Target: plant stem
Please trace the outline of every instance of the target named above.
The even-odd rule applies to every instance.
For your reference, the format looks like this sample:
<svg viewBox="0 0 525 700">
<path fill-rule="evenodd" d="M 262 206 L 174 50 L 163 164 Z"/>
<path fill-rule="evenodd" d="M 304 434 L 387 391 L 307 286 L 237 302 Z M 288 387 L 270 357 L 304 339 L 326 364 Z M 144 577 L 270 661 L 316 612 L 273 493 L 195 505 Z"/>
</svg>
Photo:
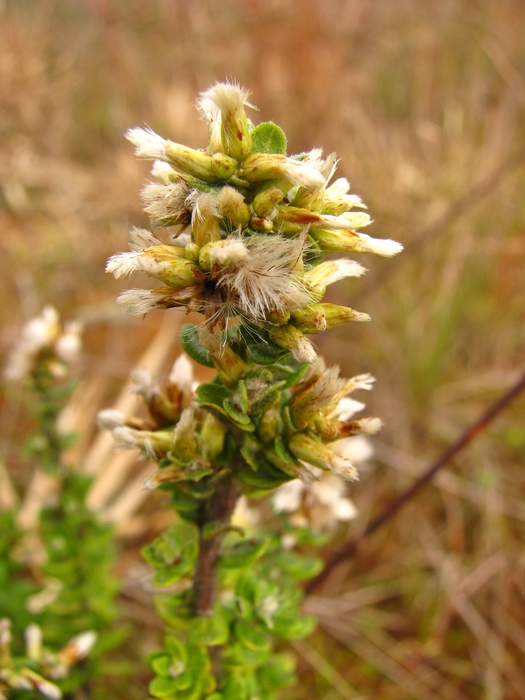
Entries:
<svg viewBox="0 0 525 700">
<path fill-rule="evenodd" d="M 212 616 L 217 588 L 217 561 L 224 532 L 219 532 L 207 539 L 204 536 L 204 529 L 207 524 L 212 523 L 227 526 L 230 522 L 238 496 L 238 485 L 229 473 L 225 478 L 220 481 L 214 494 L 208 503 L 203 506 L 199 527 L 200 532 L 199 541 L 199 553 L 196 567 L 194 583 L 195 601 L 195 614 L 201 616 Z"/>
</svg>

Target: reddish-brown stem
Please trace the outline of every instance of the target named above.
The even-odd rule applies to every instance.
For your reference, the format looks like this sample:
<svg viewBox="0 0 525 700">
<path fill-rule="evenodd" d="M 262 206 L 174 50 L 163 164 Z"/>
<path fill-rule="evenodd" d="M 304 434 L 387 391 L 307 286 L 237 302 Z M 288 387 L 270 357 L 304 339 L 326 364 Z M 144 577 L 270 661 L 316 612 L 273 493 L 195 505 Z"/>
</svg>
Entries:
<svg viewBox="0 0 525 700">
<path fill-rule="evenodd" d="M 306 593 L 312 593 L 325 581 L 332 570 L 343 560 L 351 557 L 365 539 L 376 531 L 395 516 L 399 510 L 417 494 L 424 486 L 428 484 L 437 472 L 465 447 L 482 433 L 500 412 L 525 389 L 525 372 L 514 385 L 502 395 L 483 413 L 479 419 L 462 433 L 455 442 L 448 447 L 427 470 L 404 491 L 387 506 L 385 510 L 369 523 L 365 530 L 354 538 L 349 540 L 333 553 L 322 572 L 308 583 L 306 587 Z"/>
<path fill-rule="evenodd" d="M 199 539 L 199 550 L 194 581 L 194 598 L 195 614 L 201 616 L 212 616 L 217 589 L 217 564 L 221 543 L 225 533 L 221 531 L 208 538 L 204 537 L 206 524 L 215 523 L 218 528 L 229 525 L 238 496 L 238 486 L 229 474 L 220 481 L 210 501 L 203 506 L 199 527 L 200 532 Z"/>
</svg>

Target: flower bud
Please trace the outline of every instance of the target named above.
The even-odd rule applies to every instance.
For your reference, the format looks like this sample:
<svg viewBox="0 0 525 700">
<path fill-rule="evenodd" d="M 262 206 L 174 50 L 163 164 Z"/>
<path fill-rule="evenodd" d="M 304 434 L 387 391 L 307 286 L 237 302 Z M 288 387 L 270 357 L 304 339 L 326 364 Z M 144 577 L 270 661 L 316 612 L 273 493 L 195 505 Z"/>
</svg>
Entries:
<svg viewBox="0 0 525 700">
<path fill-rule="evenodd" d="M 210 129 L 211 147 L 218 148 L 216 131 L 218 131 L 217 127 L 220 123 L 220 139 L 221 151 L 240 161 L 250 153 L 252 146 L 252 140 L 244 108 L 250 94 L 235 84 L 223 83 L 218 83 L 209 90 L 203 93 L 199 102 L 201 110 L 214 127 Z"/>
<path fill-rule="evenodd" d="M 167 390 L 168 397 L 178 412 L 189 406 L 193 397 L 193 382 L 194 378 L 193 369 L 193 365 L 185 354 L 181 354 L 175 362 L 168 377 Z"/>
<path fill-rule="evenodd" d="M 293 206 L 304 208 L 314 212 L 320 212 L 322 208 L 324 199 L 324 189 L 310 189 L 302 187 L 298 189 L 295 197 L 292 202 Z"/>
<path fill-rule="evenodd" d="M 256 231 L 261 231 L 265 233 L 269 233 L 273 230 L 274 226 L 273 222 L 269 219 L 253 216 L 250 221 L 250 228 Z"/>
<path fill-rule="evenodd" d="M 192 214 L 191 222 L 192 224 L 192 241 L 199 247 L 211 241 L 220 240 L 219 209 L 216 195 L 209 193 L 202 193 L 196 201 Z"/>
<path fill-rule="evenodd" d="M 286 325 L 289 321 L 291 316 L 291 312 L 287 309 L 280 310 L 274 310 L 266 314 L 266 320 L 271 323 L 278 326 L 282 326 Z"/>
<path fill-rule="evenodd" d="M 162 391 L 157 383 L 151 376 L 147 368 L 137 368 L 131 372 L 132 385 L 131 389 L 133 392 L 142 396 L 152 417 L 158 426 L 165 426 L 172 425 L 178 418 L 179 412 L 166 394 Z M 125 420 L 122 424 L 133 428 L 138 427 L 139 429 L 146 426 L 134 423 Z"/>
<path fill-rule="evenodd" d="M 274 220 L 276 225 L 280 228 L 283 227 L 284 233 L 287 233 L 286 228 L 289 224 L 293 230 L 294 225 L 303 227 L 309 225 L 319 222 L 321 218 L 320 215 L 307 209 L 293 206 L 283 206 L 278 208 L 278 212 Z"/>
<path fill-rule="evenodd" d="M 320 298 L 324 296 L 327 286 L 347 277 L 359 277 L 365 273 L 366 269 L 361 265 L 355 261 L 343 257 L 342 259 L 325 261 L 305 272 L 305 279 L 314 293 Z"/>
<path fill-rule="evenodd" d="M 367 208 L 359 196 L 352 194 L 348 194 L 350 188 L 350 184 L 346 178 L 339 178 L 324 190 L 324 195 L 322 207 L 322 213 L 327 215 L 338 216 L 350 210 L 355 207 L 366 209 Z"/>
<path fill-rule="evenodd" d="M 143 479 L 142 487 L 148 491 L 153 490 L 166 483 L 174 483 L 186 480 L 187 478 L 187 473 L 184 467 L 175 464 L 171 464 L 158 470 L 153 474 Z"/>
<path fill-rule="evenodd" d="M 199 340 L 202 346 L 208 350 L 211 354 L 213 363 L 217 371 L 222 382 L 227 386 L 234 386 L 238 381 L 246 372 L 246 364 L 242 358 L 238 355 L 226 344 L 221 343 L 218 337 L 209 332 L 205 327 L 199 330 Z"/>
<path fill-rule="evenodd" d="M 203 426 L 200 432 L 200 436 L 203 444 L 203 457 L 212 464 L 218 455 L 222 452 L 227 431 L 225 425 L 217 418 L 210 413 L 207 413 Z"/>
<path fill-rule="evenodd" d="M 318 467 L 325 470 L 329 470 L 348 480 L 353 480 L 357 479 L 357 471 L 350 461 L 344 457 L 337 455 L 326 445 L 311 435 L 304 433 L 295 433 L 289 440 L 288 446 L 292 453 L 299 459 L 307 463 Z"/>
<path fill-rule="evenodd" d="M 229 221 L 233 227 L 245 226 L 249 223 L 251 215 L 250 209 L 246 203 L 242 194 L 234 188 L 229 186 L 225 186 L 221 190 L 218 196 L 218 204 L 221 216 Z"/>
<path fill-rule="evenodd" d="M 267 447 L 263 453 L 266 459 L 274 466 L 293 479 L 299 478 L 303 481 L 309 482 L 312 480 L 312 476 L 308 469 L 298 462 L 285 461 L 273 448 Z"/>
<path fill-rule="evenodd" d="M 310 233 L 323 252 L 368 252 L 387 257 L 391 257 L 401 252 L 403 246 L 397 242 L 389 239 L 375 239 L 365 234 L 345 229 L 338 230 L 318 229 L 311 229 Z"/>
<path fill-rule="evenodd" d="M 160 280 L 173 287 L 180 289 L 194 285 L 197 281 L 193 272 L 195 266 L 192 261 L 185 259 L 184 249 L 168 245 L 157 245 L 143 250 L 117 254 L 109 258 L 105 272 L 112 273 L 117 279 L 137 272 L 141 272 Z"/>
<path fill-rule="evenodd" d="M 248 249 L 242 240 L 234 238 L 228 238 L 224 240 L 214 241 L 202 247 L 199 254 L 199 267 L 203 270 L 210 271 L 214 264 L 219 264 L 222 268 L 236 267 L 239 263 L 248 259 L 249 255 Z"/>
<path fill-rule="evenodd" d="M 117 451 L 122 451 L 130 449 L 139 449 L 147 459 L 159 459 L 166 456 L 169 451 L 173 448 L 173 432 L 169 431 L 157 431 L 137 430 L 124 426 L 113 429 L 112 434 L 116 444 Z"/>
<path fill-rule="evenodd" d="M 316 352 L 310 342 L 299 328 L 291 323 L 277 328 L 272 328 L 269 332 L 269 337 L 277 346 L 290 351 L 295 359 L 301 362 L 305 362 L 314 363 L 317 358 Z"/>
<path fill-rule="evenodd" d="M 190 148 L 170 141 L 165 141 L 165 155 L 168 162 L 189 175 L 193 176 L 205 182 L 213 183 L 222 180 L 226 180 L 234 174 L 237 167 L 237 161 L 227 155 L 220 153 L 211 154 L 206 152 Z"/>
<path fill-rule="evenodd" d="M 80 323 L 76 322 L 70 322 L 65 324 L 63 334 L 61 334 L 55 343 L 53 348 L 58 358 L 66 364 L 73 364 L 78 358 L 80 354 L 82 346 L 81 335 L 82 328 Z"/>
<path fill-rule="evenodd" d="M 287 180 L 296 185 L 302 185 L 306 187 L 322 187 L 324 179 L 318 169 L 308 163 L 277 154 L 256 153 L 247 157 L 243 164 L 242 169 L 238 172 L 238 176 L 250 182 L 255 182 L 263 180 Z"/>
<path fill-rule="evenodd" d="M 268 216 L 279 203 L 283 200 L 285 192 L 291 187 L 291 183 L 287 182 L 283 183 L 285 188 L 277 186 L 275 182 L 269 182 L 261 188 L 259 192 L 254 197 L 252 205 L 255 212 L 259 217 L 264 218 Z"/>
<path fill-rule="evenodd" d="M 26 649 L 27 655 L 31 660 L 38 662 L 40 661 L 42 654 L 42 629 L 36 624 L 30 624 L 25 631 Z"/>
<path fill-rule="evenodd" d="M 185 464 L 189 463 L 194 457 L 197 452 L 197 442 L 195 437 L 196 427 L 195 410 L 190 407 L 183 411 L 173 433 L 173 446 L 172 451 L 177 460 Z"/>
<path fill-rule="evenodd" d="M 97 635 L 96 632 L 90 630 L 80 634 L 71 639 L 67 644 L 59 653 L 59 657 L 66 665 L 71 666 L 87 656 L 92 649 L 97 639 Z"/>
<path fill-rule="evenodd" d="M 28 668 L 23 668 L 20 673 L 19 679 L 22 677 L 29 684 L 29 688 L 33 689 L 33 688 L 51 700 L 61 700 L 62 696 L 62 692 L 58 686 L 45 679 L 39 674 Z M 28 688 L 24 683 L 19 681 L 18 686 L 13 686 L 25 689 Z"/>
<path fill-rule="evenodd" d="M 263 442 L 269 442 L 275 439 L 279 435 L 282 422 L 279 413 L 276 409 L 272 408 L 261 415 L 258 425 L 258 434 Z"/>
<path fill-rule="evenodd" d="M 9 661 L 11 654 L 10 650 L 11 638 L 11 621 L 7 618 L 2 618 L 0 621 L 0 666 L 6 665 Z"/>
<path fill-rule="evenodd" d="M 294 322 L 303 333 L 314 334 L 326 330 L 327 324 L 324 310 L 322 304 L 310 304 L 310 305 L 301 309 L 292 311 L 291 315 Z"/>
<path fill-rule="evenodd" d="M 326 303 L 319 303 L 317 304 L 312 304 L 302 309 L 292 311 L 291 315 L 295 323 L 304 333 L 313 334 L 344 324 L 350 321 L 366 322 L 371 320 L 369 315 L 364 313 L 359 312 L 347 307 Z"/>
<path fill-rule="evenodd" d="M 171 183 L 179 182 L 181 179 L 181 175 L 174 170 L 169 164 L 161 160 L 154 160 L 151 170 L 151 174 L 158 179 L 164 184 L 167 185 Z"/>
<path fill-rule="evenodd" d="M 308 426 L 319 413 L 330 411 L 337 405 L 340 393 L 345 389 L 346 381 L 339 377 L 339 368 L 335 366 L 327 369 L 318 374 L 314 374 L 310 379 L 304 381 L 289 401 L 290 417 L 295 428 L 301 430 Z"/>
</svg>

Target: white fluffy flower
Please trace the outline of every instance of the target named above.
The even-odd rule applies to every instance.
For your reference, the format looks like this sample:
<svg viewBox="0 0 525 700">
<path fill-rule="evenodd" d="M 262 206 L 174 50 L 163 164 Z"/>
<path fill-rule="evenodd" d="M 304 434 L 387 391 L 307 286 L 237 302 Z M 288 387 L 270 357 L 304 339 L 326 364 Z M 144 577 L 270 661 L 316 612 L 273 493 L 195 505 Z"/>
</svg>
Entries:
<svg viewBox="0 0 525 700">
<path fill-rule="evenodd" d="M 27 322 L 22 328 L 20 340 L 12 353 L 4 370 L 4 375 L 7 379 L 20 380 L 29 375 L 36 367 L 37 358 L 44 352 L 49 353 L 51 361 L 50 368 L 57 376 L 63 376 L 66 372 L 65 366 L 73 363 L 78 357 L 81 347 L 81 341 L 80 337 L 81 327 L 78 322 L 70 322 L 61 330 L 58 312 L 51 306 L 46 306 L 39 315 Z"/>
<path fill-rule="evenodd" d="M 65 325 L 64 333 L 59 336 L 54 345 L 55 352 L 58 358 L 67 364 L 73 364 L 78 358 L 80 354 L 82 346 L 81 339 L 81 325 L 77 322 L 70 322 Z"/>
<path fill-rule="evenodd" d="M 166 140 L 151 130 L 149 127 L 145 129 L 138 127 L 127 130 L 125 136 L 135 147 L 135 155 L 140 158 L 155 160 L 165 160 L 165 150 Z"/>
<path fill-rule="evenodd" d="M 168 378 L 168 383 L 175 386 L 181 393 L 190 393 L 192 390 L 194 374 L 193 371 L 193 366 L 186 354 L 181 354 L 176 360 L 172 368 Z"/>
<path fill-rule="evenodd" d="M 243 245 L 248 249 L 248 257 L 243 255 L 236 266 L 222 275 L 219 284 L 224 286 L 238 297 L 240 309 L 249 317 L 255 319 L 264 319 L 267 312 L 276 310 L 281 311 L 299 308 L 309 302 L 309 294 L 299 277 L 294 274 L 293 268 L 301 258 L 305 245 L 304 237 L 289 240 L 279 235 L 248 238 Z"/>
<path fill-rule="evenodd" d="M 345 496 L 346 489 L 344 482 L 332 474 L 328 473 L 321 473 L 319 480 L 307 485 L 298 479 L 286 483 L 275 491 L 272 498 L 272 507 L 277 513 L 288 513 L 292 525 L 296 527 L 303 527 L 310 526 L 315 533 L 333 531 L 339 522 L 347 522 L 357 516 L 357 511 L 351 500 Z"/>
</svg>

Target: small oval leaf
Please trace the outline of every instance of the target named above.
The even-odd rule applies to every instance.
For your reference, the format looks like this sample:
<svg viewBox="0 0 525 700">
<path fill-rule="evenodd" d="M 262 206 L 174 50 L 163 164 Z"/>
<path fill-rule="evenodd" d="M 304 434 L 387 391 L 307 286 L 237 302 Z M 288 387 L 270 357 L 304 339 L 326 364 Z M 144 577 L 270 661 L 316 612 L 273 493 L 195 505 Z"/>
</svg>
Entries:
<svg viewBox="0 0 525 700">
<path fill-rule="evenodd" d="M 287 139 L 282 129 L 272 122 L 263 122 L 256 127 L 251 133 L 252 139 L 252 153 L 258 153 L 277 154 L 286 155 L 287 145 Z"/>
</svg>

